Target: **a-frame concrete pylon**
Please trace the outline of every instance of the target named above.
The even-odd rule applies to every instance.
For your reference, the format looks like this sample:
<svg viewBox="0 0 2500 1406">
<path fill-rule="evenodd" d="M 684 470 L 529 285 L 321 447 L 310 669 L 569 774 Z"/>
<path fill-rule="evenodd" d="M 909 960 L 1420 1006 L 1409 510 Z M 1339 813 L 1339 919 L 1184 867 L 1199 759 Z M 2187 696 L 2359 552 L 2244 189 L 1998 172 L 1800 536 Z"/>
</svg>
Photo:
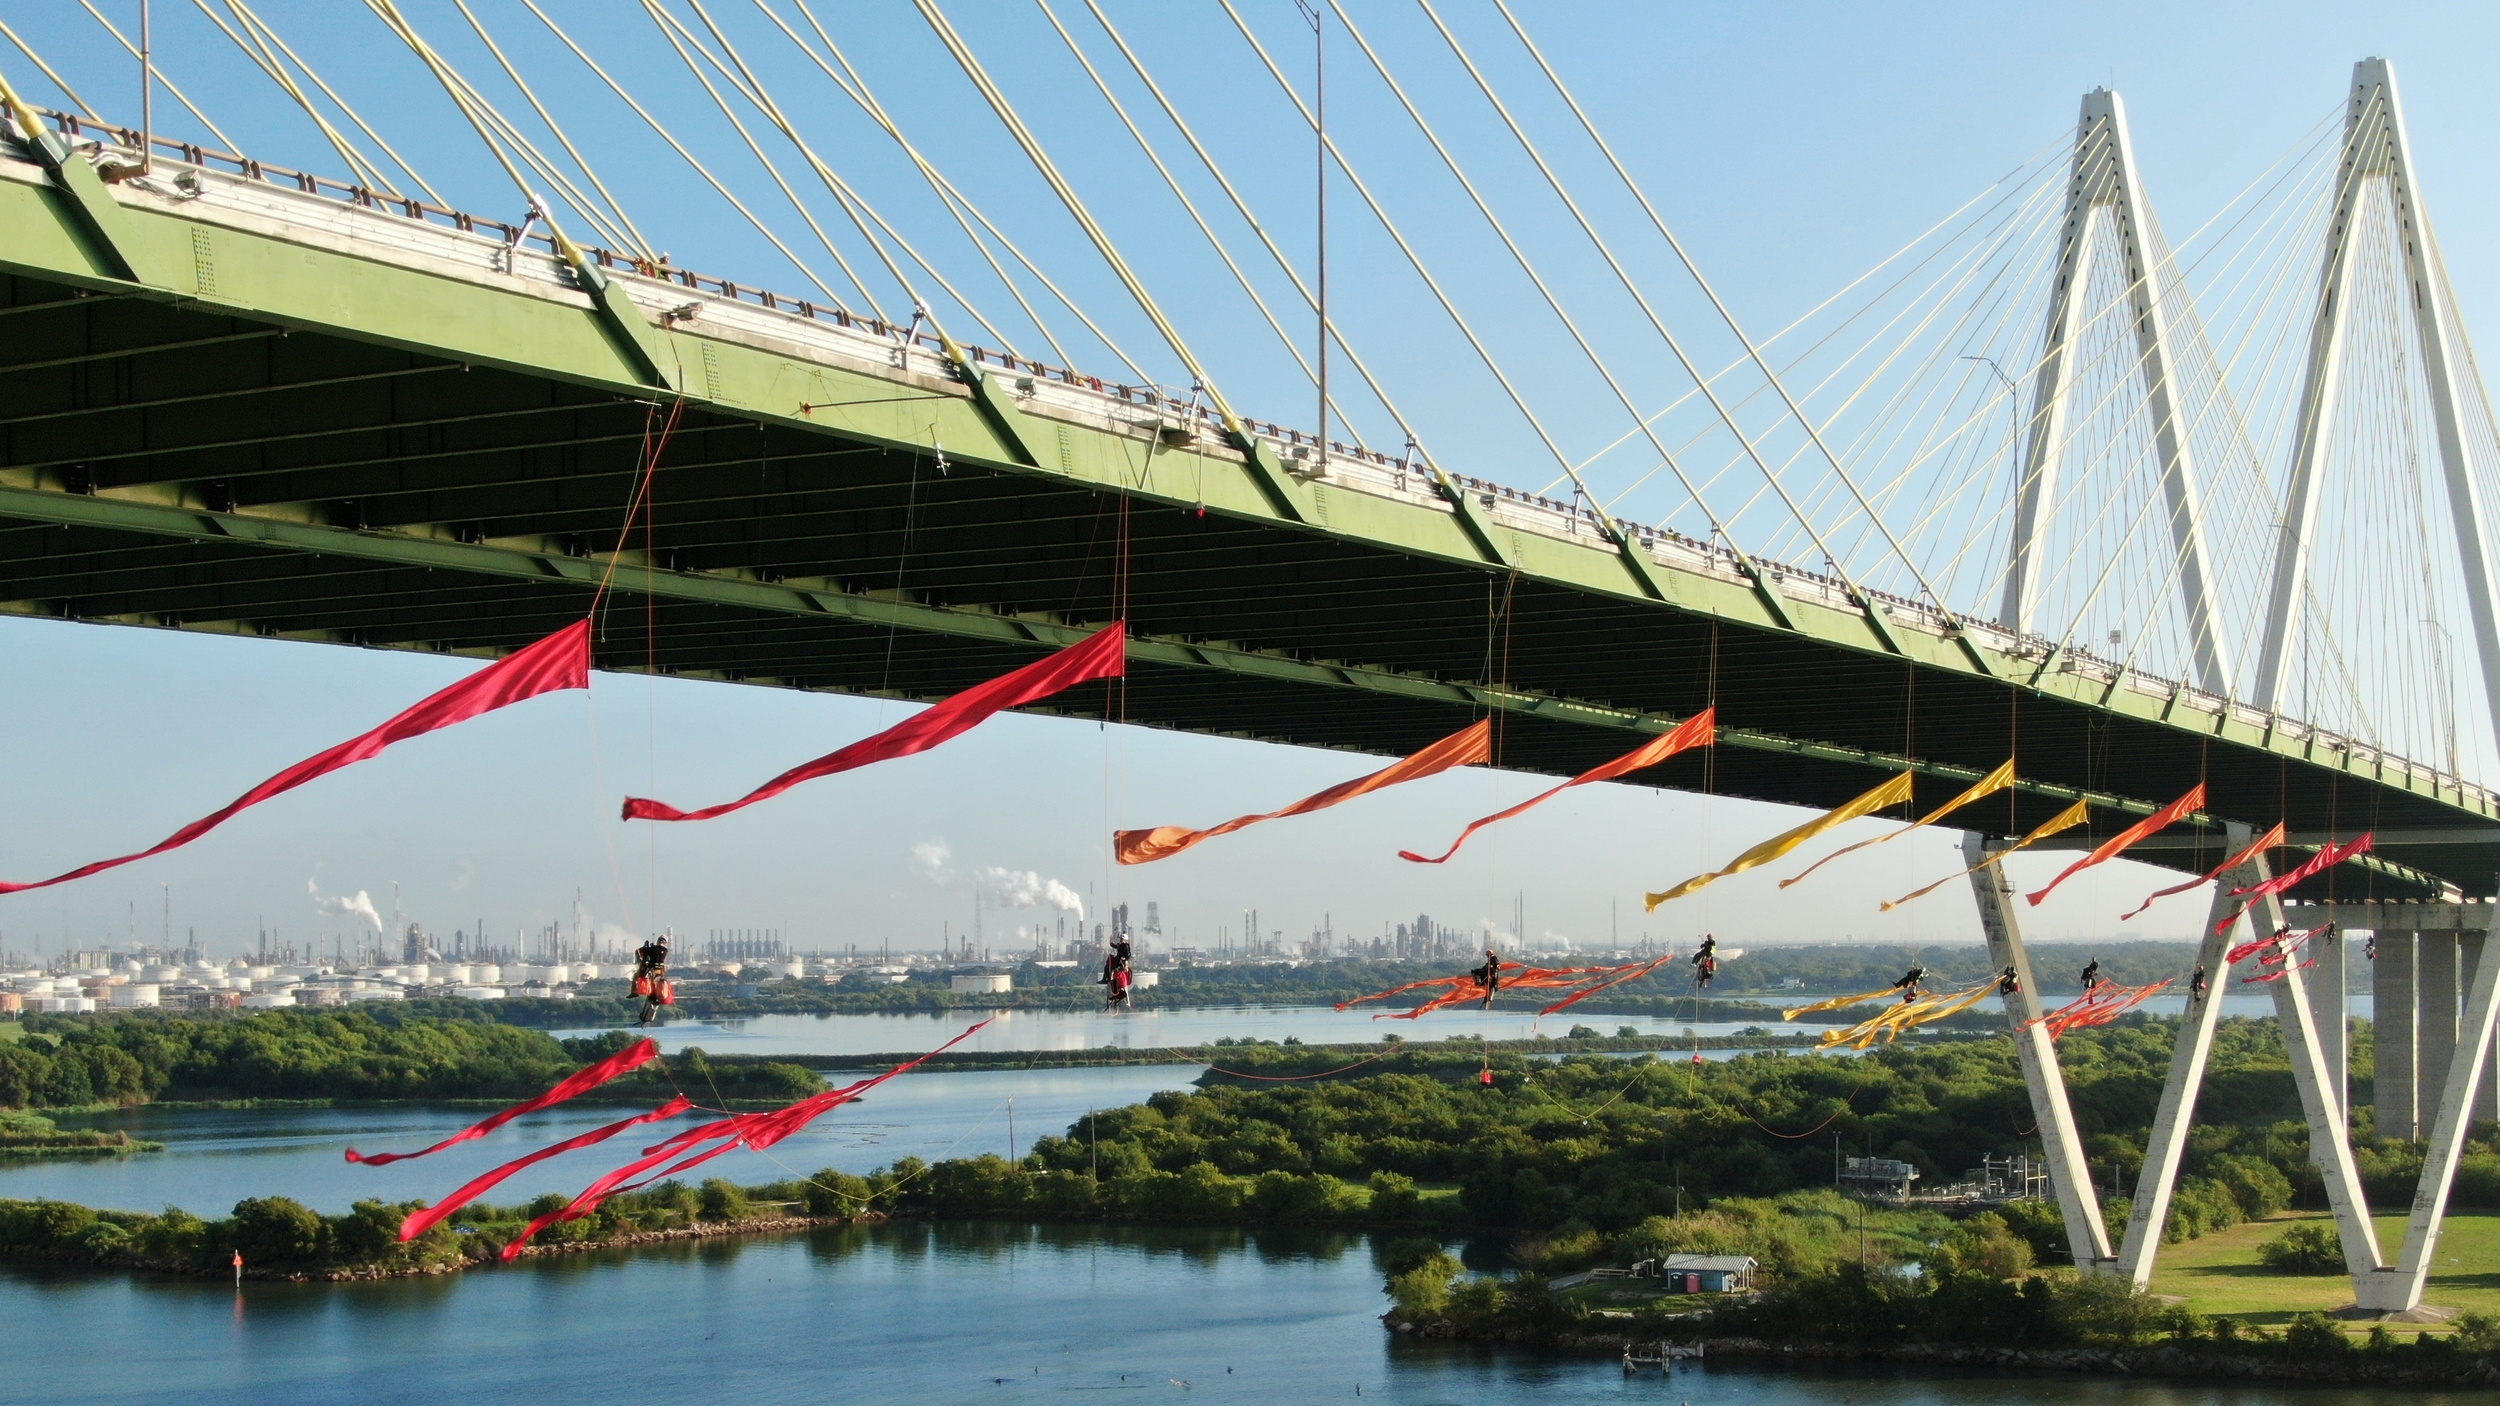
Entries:
<svg viewBox="0 0 2500 1406">
<path fill-rule="evenodd" d="M 2188 437 L 2190 423 L 2179 404 L 2178 345 L 2191 317 L 2183 284 L 2153 233 L 2155 225 L 2137 170 L 2123 102 L 2115 92 L 2096 90 L 2083 98 L 2051 306 L 2036 371 L 2000 623 L 2023 634 L 2034 633 L 2042 578 L 2041 548 L 2058 500 L 2060 468 L 2068 445 L 2076 340 L 2086 323 L 2107 310 L 2085 306 L 2098 227 L 2107 221 L 2123 264 L 2127 316 L 2134 327 L 2138 364 L 2172 529 L 2174 560 L 2198 687 L 2228 697 L 2233 668 L 2216 613 L 2202 505 Z"/>
</svg>

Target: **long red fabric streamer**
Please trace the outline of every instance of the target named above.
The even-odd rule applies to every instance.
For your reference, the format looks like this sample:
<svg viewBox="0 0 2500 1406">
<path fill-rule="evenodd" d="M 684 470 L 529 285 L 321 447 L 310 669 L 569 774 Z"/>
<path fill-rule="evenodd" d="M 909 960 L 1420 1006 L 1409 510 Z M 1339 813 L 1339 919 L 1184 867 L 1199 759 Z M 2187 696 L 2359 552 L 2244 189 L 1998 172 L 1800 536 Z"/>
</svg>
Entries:
<svg viewBox="0 0 2500 1406">
<path fill-rule="evenodd" d="M 1476 831 L 1531 809 L 1567 789 L 1589 783 L 1611 780 L 1658 764 L 1683 751 L 1715 743 L 1715 706 L 1705 709 L 1672 730 L 1653 739 L 1634 750 L 1575 777 L 1524 802 L 1474 821 L 1467 826 L 1444 854 L 1433 859 L 1411 851 L 1399 851 L 1401 858 L 1413 862 L 1438 864 L 1448 861 Z"/>
<path fill-rule="evenodd" d="M 1115 854 L 1120 864 L 1141 864 L 1176 855 L 1204 841 L 1263 821 L 1312 813 L 1390 786 L 1435 775 L 1455 767 L 1486 763 L 1491 756 L 1489 720 L 1481 720 L 1383 769 L 1323 790 L 1279 810 L 1261 814 L 1247 815 L 1201 831 L 1174 826 L 1115 832 Z"/>
<path fill-rule="evenodd" d="M 454 1135 L 419 1151 L 404 1153 L 364 1154 L 351 1147 L 344 1152 L 347 1162 L 378 1166 L 424 1156 L 485 1136 L 517 1118 L 560 1104 L 636 1069 L 659 1054 L 655 1041 L 646 1037 L 623 1050 L 571 1074 L 541 1094 L 500 1111 Z"/>
<path fill-rule="evenodd" d="M 2223 875 L 2245 864 L 2264 851 L 2283 844 L 2286 832 L 2284 823 L 2279 820 L 2275 826 L 2243 850 L 2229 857 L 2211 871 L 2189 881 L 2153 892 L 2135 909 L 2121 916 L 2120 921 L 2130 920 L 2148 909 L 2160 899 L 2182 893 L 2219 879 Z"/>
<path fill-rule="evenodd" d="M 2126 829 L 2062 872 L 2043 889 L 2026 896 L 2029 903 L 2035 907 L 2070 876 L 2113 858 L 2140 840 L 2201 809 L 2205 803 L 2205 786 L 2201 782 L 2184 796 Z"/>
<path fill-rule="evenodd" d="M 564 1207 L 532 1220 L 501 1252 L 503 1262 L 516 1259 L 536 1234 L 553 1224 L 587 1216 L 611 1196 L 643 1184 L 626 1185 L 632 1178 L 706 1143 L 716 1144 L 683 1158 L 648 1180 L 659 1180 L 740 1147 L 763 1150 L 792 1135 L 819 1116 L 916 1067 L 985 1028 L 994 1018 L 985 1018 L 938 1047 L 884 1073 L 838 1089 L 826 1090 L 781 1109 L 735 1115 L 681 1132 L 646 1150 L 643 1157 L 600 1177 Z"/>
<path fill-rule="evenodd" d="M 2079 999 L 2039 1018 L 2035 1023 L 2046 1027 L 2053 1039 L 2073 1029 L 2106 1025 L 2172 984 L 2171 979 L 2139 987 L 2125 987 L 2104 979 L 2097 983 Z"/>
<path fill-rule="evenodd" d="M 270 777 L 218 811 L 185 826 L 147 850 L 89 864 L 48 879 L 29 882 L 0 882 L 0 894 L 38 889 L 75 880 L 159 854 L 196 840 L 239 812 L 327 774 L 376 755 L 394 744 L 548 692 L 589 686 L 589 623 L 583 620 L 534 643 L 433 694 L 373 730 L 333 746 Z"/>
<path fill-rule="evenodd" d="M 627 797 L 622 808 L 624 820 L 694 821 L 714 818 L 777 795 L 807 781 L 928 750 L 961 735 L 997 713 L 1029 704 L 1084 682 L 1125 675 L 1125 623 L 1115 622 L 1085 639 L 1029 665 L 963 691 L 929 707 L 890 728 L 783 773 L 739 799 L 688 812 L 655 800 Z"/>
<path fill-rule="evenodd" d="M 2225 930 L 2253 905 L 2258 898 L 2282 892 L 2328 868 L 2362 854 L 2372 852 L 2375 832 L 2365 832 L 2341 848 L 2331 843 L 2320 849 L 2301 865 L 2286 873 L 2255 885 L 2232 890 L 2230 897 L 2245 897 L 2250 901 L 2240 910 L 2216 925 L 2214 931 L 2218 933 Z"/>
<path fill-rule="evenodd" d="M 2250 956 L 2266 949 L 2280 947 L 2264 959 L 2269 963 L 2278 963 L 2283 959 L 2282 954 L 2298 949 L 2317 936 L 2325 932 L 2330 924 L 2297 933 L 2284 930 L 2230 948 L 2225 956 L 2225 966 L 2235 965 Z"/>
<path fill-rule="evenodd" d="M 1617 966 L 1537 968 L 1518 963 L 1501 963 L 1497 992 L 1530 989 L 1578 988 L 1564 999 L 1541 1009 L 1539 1015 L 1552 1013 L 1598 991 L 1646 975 L 1673 958 L 1671 953 L 1651 961 Z M 1376 1012 L 1373 1019 L 1417 1019 L 1433 1011 L 1484 997 L 1484 988 L 1472 973 L 1454 976 L 1425 979 L 1338 1003 L 1336 1009 L 1341 1010 L 1417 990 L 1442 987 L 1440 993 L 1409 1010 Z"/>
<path fill-rule="evenodd" d="M 691 1101 L 681 1094 L 652 1111 L 596 1128 L 500 1165 L 465 1184 L 441 1202 L 410 1214 L 404 1221 L 398 1237 L 403 1242 L 414 1240 L 512 1175 L 532 1165 L 570 1151 L 602 1142 L 632 1127 L 677 1116 L 691 1107 Z"/>
</svg>

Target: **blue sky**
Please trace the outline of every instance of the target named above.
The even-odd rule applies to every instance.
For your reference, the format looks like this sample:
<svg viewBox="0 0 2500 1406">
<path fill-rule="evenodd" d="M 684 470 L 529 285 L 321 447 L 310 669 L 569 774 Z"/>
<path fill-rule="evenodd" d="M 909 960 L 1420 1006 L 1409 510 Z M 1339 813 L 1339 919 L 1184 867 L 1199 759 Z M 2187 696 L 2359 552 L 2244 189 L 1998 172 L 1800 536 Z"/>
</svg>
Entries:
<svg viewBox="0 0 2500 1406">
<path fill-rule="evenodd" d="M 1247 907 L 1296 938 L 1324 919 L 1359 937 L 1424 910 L 1455 924 L 1508 915 L 1523 892 L 1529 930 L 1590 940 L 1717 930 L 1730 943 L 1855 937 L 1955 943 L 1976 938 L 1969 896 L 1956 887 L 1887 917 L 1873 903 L 1957 866 L 1947 837 L 1916 837 L 1840 864 L 1782 896 L 1775 869 L 1727 881 L 1650 918 L 1637 895 L 1705 868 L 1796 816 L 1772 808 L 1603 786 L 1569 794 L 1433 870 L 1394 857 L 1539 788 L 1535 779 L 1473 773 L 1427 781 L 1327 815 L 1258 828 L 1143 871 L 1109 867 L 1108 827 L 1224 820 L 1369 769 L 1357 758 L 1040 719 L 1003 719 L 937 753 L 834 780 L 709 825 L 623 829 L 612 820 L 621 789 L 707 802 L 895 719 L 899 705 L 677 681 L 601 678 L 592 714 L 578 694 L 545 699 L 411 745 L 248 814 L 186 851 L 52 891 L 0 899 L 0 948 L 152 936 L 168 890 L 174 925 L 231 952 L 265 923 L 294 938 L 345 930 L 307 894 L 368 890 L 387 915 L 394 879 L 410 917 L 444 933 L 481 920 L 498 939 L 570 914 L 576 891 L 599 923 L 784 928 L 797 944 L 928 946 L 971 923 L 978 870 L 1033 871 L 1089 899 L 1157 900 L 1183 940 L 1209 942 Z M 2109 83 L 2126 95 L 2150 194 L 2173 232 L 2193 227 L 2341 100 L 2353 59 L 2383 53 L 2398 62 L 2417 158 L 2469 321 L 2500 298 L 2490 160 L 2500 119 L 2487 79 L 2497 25 L 2481 6 L 1575 5 L 1518 8 L 1737 313 L 1756 328 L 1790 319 L 2065 131 L 2083 90 Z M 144 845 L 287 763 L 369 725 L 471 666 L 440 658 L 20 620 L 0 621 L 0 871 L 22 880 Z M 1240 408 L 1307 425 L 1309 392 L 1238 296 L 1210 277 L 1151 174 L 1106 138 L 1108 115 L 1031 5 L 946 6 L 1184 324 Z M 815 6 L 916 140 L 1158 375 L 1142 325 L 902 0 Z M 652 238 L 683 264 L 800 292 L 806 277 L 716 201 L 512 2 L 477 8 Z M 1106 3 L 1297 258 L 1308 242 L 1310 142 L 1213 5 Z M 1433 319 L 1338 188 L 1338 319 L 1385 364 L 1453 468 L 1534 486 L 1520 427 L 1497 412 L 1449 336 L 1400 336 Z M 270 0 L 256 9 L 461 208 L 511 217 L 516 198 L 424 76 L 360 5 Z M 1332 48 L 1332 122 L 1386 200 L 1433 236 L 1436 267 L 1506 308 L 1499 251 L 1474 236 L 1348 45 Z M 158 47 L 168 70 L 252 155 L 328 172 L 339 158 L 191 7 L 160 3 Z M 635 7 L 572 0 L 547 7 L 745 195 L 770 190 Z M 936 249 L 942 232 L 889 147 L 862 140 L 842 99 L 767 40 L 749 5 L 710 3 L 842 169 Z M 1521 180 L 1412 5 L 1349 6 L 1461 151 L 1496 183 Z M 77 7 L 6 2 L 0 14 L 97 106 L 118 117 L 132 107 L 130 67 Z M 2154 876 L 2116 865 L 2031 914 L 2036 937 L 2104 935 Z M 1489 6 L 1454 0 L 1439 8 L 1541 132 L 1555 131 Z M 1297 80 L 1309 57 L 1286 0 L 1236 0 Z M 448 4 L 408 4 L 417 23 L 483 83 L 493 71 Z M 2202 904 L 2180 898 L 2137 930 L 2184 935 Z M 60 99 L 14 50 L 0 50 L 10 77 L 47 104 Z M 1679 327 L 1705 311 L 1661 269 L 1655 279 Z M 1565 294 L 1610 309 L 1599 274 L 1572 266 Z M 985 918 L 992 944 L 1051 914 L 1033 909 Z M 1571 411 L 1590 391 L 1556 372 L 1536 392 Z M 1054 6 L 1108 66 L 1079 1 Z M 1599 171 L 1583 152 L 1565 158 L 1566 179 L 1594 186 Z M 943 873 L 913 862 L 932 845 L 952 856 Z M 1530 233 L 1553 234 L 1551 211 L 1520 216 Z M 162 94 L 160 123 L 196 130 Z"/>
</svg>

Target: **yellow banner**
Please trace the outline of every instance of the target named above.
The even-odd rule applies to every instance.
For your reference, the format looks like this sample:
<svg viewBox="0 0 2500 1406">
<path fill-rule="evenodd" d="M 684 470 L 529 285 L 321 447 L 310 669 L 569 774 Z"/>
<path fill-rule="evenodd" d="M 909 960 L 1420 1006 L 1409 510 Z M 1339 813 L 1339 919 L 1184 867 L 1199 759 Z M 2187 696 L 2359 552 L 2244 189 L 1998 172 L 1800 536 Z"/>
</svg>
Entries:
<svg viewBox="0 0 2500 1406">
<path fill-rule="evenodd" d="M 1900 899 L 1880 904 L 1881 911 L 1888 911 L 1928 894 L 1957 878 L 1961 878 L 1996 863 L 2006 855 L 2026 847 L 2039 840 L 2087 822 L 2089 818 L 2088 803 L 2079 801 L 2024 836 L 2014 844 L 1958 874 L 1937 881 Z"/>
<path fill-rule="evenodd" d="M 1906 803 L 1913 798 L 1914 773 L 1906 772 L 1815 819 L 1754 846 L 1720 871 L 1698 875 L 1665 892 L 1645 894 L 1646 908 L 1653 911 L 1667 901 L 1689 894 L 1720 878 L 1743 872 L 1781 858 L 1804 843 L 1851 820 L 1861 818 L 1887 806 Z"/>
<path fill-rule="evenodd" d="M 1837 1009 L 1894 994 L 1897 988 L 1889 986 L 1868 992 L 1838 997 L 1783 1011 L 1783 1019 L 1794 1020 L 1804 1014 Z"/>
<path fill-rule="evenodd" d="M 1958 809 L 1986 797 L 2011 788 L 2016 780 L 2013 760 L 2009 759 L 1941 807 L 1889 834 L 1847 846 L 1833 852 L 1793 877 L 1781 881 L 1779 886 L 1784 889 L 1796 884 L 1832 860 L 1861 849 L 1880 844 L 1935 823 Z"/>
<path fill-rule="evenodd" d="M 1998 989 L 1999 981 L 1993 978 L 1953 995 L 1930 995 L 1895 1007 L 1853 1027 L 1824 1034 L 1818 1049 L 1847 1048 L 1862 1050 L 1869 1048 L 1879 1037 L 1888 1044 L 1896 1039 L 1901 1032 L 1954 1015 L 1976 1004 Z"/>
</svg>

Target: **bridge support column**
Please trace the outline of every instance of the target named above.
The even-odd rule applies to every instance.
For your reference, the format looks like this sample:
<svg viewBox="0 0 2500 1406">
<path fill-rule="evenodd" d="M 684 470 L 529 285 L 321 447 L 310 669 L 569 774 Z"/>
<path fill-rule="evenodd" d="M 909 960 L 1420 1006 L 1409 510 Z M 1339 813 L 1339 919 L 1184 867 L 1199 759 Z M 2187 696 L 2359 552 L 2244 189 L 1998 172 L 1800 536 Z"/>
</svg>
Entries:
<svg viewBox="0 0 2500 1406">
<path fill-rule="evenodd" d="M 2485 1062 L 2469 1122 L 2500 1122 L 2500 1036 L 2495 1036 L 2493 1051 Z M 2487 945 L 2488 933 L 2471 932 L 2460 935 L 2462 985 L 2470 994 L 2479 976 Z M 2471 1030 L 2461 1032 L 2464 1039 L 2471 1039 Z"/>
<path fill-rule="evenodd" d="M 2108 1272 L 2116 1266 L 2082 1143 L 2077 1133 L 2053 1043 L 2041 1024 L 2037 989 L 2012 900 L 2013 890 L 2000 864 L 1976 868 L 1971 877 L 1993 969 L 2015 968 L 2020 990 L 2003 998 L 2049 1170 L 2078 1269 L 2086 1273 Z M 1978 867 L 1988 856 L 1986 837 L 1972 831 L 1963 838 L 1967 864 Z"/>
<path fill-rule="evenodd" d="M 2342 932 L 2330 930 L 2310 944 L 2318 965 L 2307 974 L 2320 1047 L 2323 1053 L 2328 1080 L 2327 1088 L 2339 1112 L 2339 1122 L 2349 1137 L 2351 1111 L 2349 1077 L 2350 1063 L 2350 1030 L 2346 943 Z"/>
<path fill-rule="evenodd" d="M 2458 1037 L 2459 946 L 2457 932 L 2443 930 L 2418 932 L 2415 951 L 2416 991 L 2414 1037 L 2414 1113 L 2412 1137 L 2427 1137 L 2437 1111 L 2442 1079 L 2451 1064 Z"/>
<path fill-rule="evenodd" d="M 2272 986 L 2278 1022 L 2308 1125 L 2311 1161 L 2318 1167 L 2329 1205 L 2334 1215 L 2346 1264 L 2354 1279 L 2356 1300 L 2367 1305 L 2386 1273 L 2347 1131 L 2343 1103 L 2332 1095 L 2333 1081 L 2297 953 Z M 2251 911 L 2251 917 L 2273 932 L 2283 928 L 2283 907 L 2270 895 Z"/>
<path fill-rule="evenodd" d="M 2263 874 L 2253 862 L 2224 875 L 2214 890 L 2196 962 L 2211 983 L 2206 1000 L 2192 1003 L 2183 1014 L 2170 1067 L 2155 1114 L 2129 1218 L 2117 1255 L 2117 1271 L 2141 1288 L 2152 1275 L 2194 1109 L 2218 1021 L 2222 994 L 2229 985 L 2225 953 L 2248 928 L 2245 920 L 2226 922 L 2241 906 L 2229 890 L 2258 882 Z M 2225 841 L 2233 854 L 2246 847 L 2251 839 L 2249 826 L 2229 821 Z"/>
<path fill-rule="evenodd" d="M 2461 1039 L 2452 1024 L 2452 1056 L 2441 1066 L 2436 1108 L 2427 1137 L 2426 1159 L 2412 1207 L 2405 1239 L 2396 1264 L 2375 1274 L 2355 1277 L 2358 1306 L 2383 1313 L 2406 1312 L 2420 1303 L 2478 1085 L 2492 1051 L 2495 1012 L 2500 1009 L 2500 961 L 2479 963 L 2466 1005 Z"/>
<path fill-rule="evenodd" d="M 2373 1007 L 2376 1131 L 2381 1138 L 2410 1142 L 2416 1135 L 2416 933 L 2379 930 L 2376 935 Z"/>
</svg>

